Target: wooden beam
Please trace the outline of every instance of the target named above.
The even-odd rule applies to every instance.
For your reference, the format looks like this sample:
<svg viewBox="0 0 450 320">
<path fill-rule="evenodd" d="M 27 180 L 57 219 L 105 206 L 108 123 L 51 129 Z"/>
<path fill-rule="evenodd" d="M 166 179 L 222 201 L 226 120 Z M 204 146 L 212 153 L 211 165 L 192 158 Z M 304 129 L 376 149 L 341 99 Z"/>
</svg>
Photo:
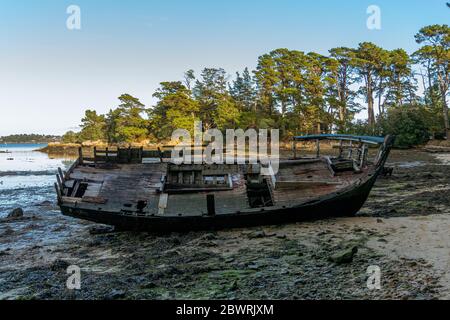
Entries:
<svg viewBox="0 0 450 320">
<path fill-rule="evenodd" d="M 276 189 L 280 190 L 281 189 L 293 189 L 304 188 L 319 187 L 324 186 L 322 187 L 333 186 L 339 186 L 343 184 L 341 182 L 319 181 L 312 181 L 306 180 L 304 181 L 278 181 L 276 187 Z"/>
<path fill-rule="evenodd" d="M 78 158 L 71 166 L 68 170 L 65 175 L 65 179 L 67 180 L 69 179 L 71 174 L 72 174 L 74 169 L 80 164 L 80 158 Z"/>
<path fill-rule="evenodd" d="M 318 138 L 316 141 L 316 155 L 318 159 L 320 156 L 320 141 Z"/>
<path fill-rule="evenodd" d="M 294 159 L 298 158 L 297 157 L 297 143 L 295 139 L 294 139 L 293 143 L 293 147 Z"/>
<path fill-rule="evenodd" d="M 325 158 L 327 166 L 333 178 L 336 175 L 335 170 L 334 172 L 332 161 L 330 157 L 328 156 L 325 157 Z"/>
<path fill-rule="evenodd" d="M 64 189 L 63 190 L 63 185 L 60 177 L 57 173 L 56 177 L 57 179 L 57 183 L 59 188 L 61 192 L 62 193 Z"/>
<path fill-rule="evenodd" d="M 82 198 L 82 202 L 96 204 L 106 204 L 108 200 L 108 199 L 101 197 L 95 197 L 87 196 L 83 196 Z"/>
<path fill-rule="evenodd" d="M 339 149 L 339 158 L 342 158 L 343 150 L 344 150 L 343 147 L 343 140 L 340 140 Z"/>
<path fill-rule="evenodd" d="M 65 175 L 63 173 L 61 168 L 59 166 L 58 168 L 58 173 L 60 177 L 62 183 L 66 182 L 65 181 Z"/>
<path fill-rule="evenodd" d="M 215 216 L 216 214 L 215 202 L 215 198 L 214 194 L 207 194 L 207 208 L 208 216 Z"/>
<path fill-rule="evenodd" d="M 78 149 L 79 159 L 79 163 L 82 164 L 83 164 L 83 154 L 81 145 Z"/>
<path fill-rule="evenodd" d="M 77 204 L 82 199 L 78 198 L 71 197 L 65 196 L 63 196 L 62 199 L 63 202 L 66 203 Z"/>
<path fill-rule="evenodd" d="M 348 158 L 351 159 L 353 155 L 353 141 L 350 141 L 349 148 Z"/>
<path fill-rule="evenodd" d="M 61 204 L 62 198 L 61 190 L 59 188 L 57 184 L 58 183 L 54 183 L 54 186 L 57 194 L 58 204 Z"/>
<path fill-rule="evenodd" d="M 72 193 L 69 195 L 67 196 L 75 197 L 78 191 L 79 185 L 80 187 L 80 183 L 79 181 L 75 181 L 74 188 L 73 186 Z"/>
<path fill-rule="evenodd" d="M 167 193 L 164 193 L 160 194 L 160 195 L 158 207 L 158 213 L 159 215 L 163 215 L 167 207 L 168 199 L 168 195 Z"/>
<path fill-rule="evenodd" d="M 360 163 L 361 168 L 365 168 L 364 167 L 367 161 L 368 148 L 366 144 L 363 144 L 362 148 L 361 161 L 361 165 Z"/>
<path fill-rule="evenodd" d="M 163 154 L 160 148 L 161 147 L 158 147 L 158 151 L 161 164 L 163 161 Z"/>
</svg>

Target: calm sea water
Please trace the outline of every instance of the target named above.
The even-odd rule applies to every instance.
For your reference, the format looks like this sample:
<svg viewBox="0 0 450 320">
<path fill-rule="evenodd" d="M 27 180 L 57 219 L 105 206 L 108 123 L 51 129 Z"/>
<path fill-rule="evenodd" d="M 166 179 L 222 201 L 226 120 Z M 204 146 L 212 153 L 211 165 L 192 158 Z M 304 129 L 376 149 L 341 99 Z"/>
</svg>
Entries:
<svg viewBox="0 0 450 320">
<path fill-rule="evenodd" d="M 64 169 L 70 166 L 74 159 L 62 156 L 50 156 L 37 150 L 46 146 L 45 144 L 0 144 L 0 217 L 7 215 L 12 209 L 20 207 L 26 210 L 32 208 L 42 202 L 55 200 L 55 194 L 53 185 L 55 181 L 55 177 L 58 167 Z"/>
</svg>

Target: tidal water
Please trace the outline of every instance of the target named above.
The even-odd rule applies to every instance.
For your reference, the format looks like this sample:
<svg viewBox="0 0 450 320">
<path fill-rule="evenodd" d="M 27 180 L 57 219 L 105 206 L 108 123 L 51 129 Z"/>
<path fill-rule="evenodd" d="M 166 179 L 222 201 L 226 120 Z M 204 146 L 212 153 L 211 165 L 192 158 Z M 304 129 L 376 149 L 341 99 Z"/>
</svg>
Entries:
<svg viewBox="0 0 450 320">
<path fill-rule="evenodd" d="M 74 160 L 62 155 L 55 156 L 36 151 L 46 146 L 42 144 L 0 144 L 0 218 L 4 217 L 12 210 L 19 207 L 26 211 L 46 201 L 55 202 L 55 192 L 53 186 L 58 167 L 64 169 L 70 166 Z"/>
</svg>

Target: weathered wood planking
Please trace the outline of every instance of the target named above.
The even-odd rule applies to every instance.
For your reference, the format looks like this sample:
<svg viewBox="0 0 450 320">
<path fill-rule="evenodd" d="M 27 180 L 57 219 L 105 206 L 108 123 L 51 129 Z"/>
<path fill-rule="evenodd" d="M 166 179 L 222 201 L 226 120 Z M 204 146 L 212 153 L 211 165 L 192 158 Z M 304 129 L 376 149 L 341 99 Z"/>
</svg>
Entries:
<svg viewBox="0 0 450 320">
<path fill-rule="evenodd" d="M 80 206 L 97 210 L 100 204 L 103 211 L 114 212 L 125 214 L 176 216 L 195 216 L 208 214 L 206 194 L 214 194 L 215 212 L 219 215 L 251 209 L 248 200 L 245 178 L 248 168 L 244 166 L 231 165 L 220 168 L 220 166 L 205 166 L 203 173 L 214 175 L 227 170 L 229 179 L 228 186 L 232 185 L 232 189 L 225 191 L 192 192 L 184 194 L 170 195 L 162 192 L 162 188 L 169 163 L 141 163 L 119 164 L 110 167 L 78 166 L 74 168 L 69 181 L 77 180 L 89 183 L 83 198 L 78 200 Z M 275 186 L 271 192 L 275 205 L 282 206 L 288 206 L 293 203 L 305 202 L 318 197 L 335 192 L 353 183 L 362 176 L 351 172 L 331 175 L 327 158 L 294 161 L 289 163 L 281 163 L 279 171 L 269 182 L 270 186 Z M 185 167 L 176 167 L 174 171 L 184 172 L 197 169 L 194 165 Z M 137 204 L 140 201 L 148 202 L 142 213 L 138 213 Z M 271 180 L 277 181 L 274 185 Z"/>
</svg>

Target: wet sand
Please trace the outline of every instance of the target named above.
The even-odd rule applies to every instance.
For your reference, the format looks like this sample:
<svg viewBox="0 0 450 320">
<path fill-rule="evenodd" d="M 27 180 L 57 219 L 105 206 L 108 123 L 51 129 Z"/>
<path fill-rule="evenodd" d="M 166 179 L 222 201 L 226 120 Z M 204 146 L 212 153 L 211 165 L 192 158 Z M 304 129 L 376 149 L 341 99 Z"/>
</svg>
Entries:
<svg viewBox="0 0 450 320">
<path fill-rule="evenodd" d="M 450 154 L 431 154 L 414 150 L 410 151 L 394 151 L 388 163 L 395 168 L 393 176 L 379 179 L 368 201 L 357 217 L 298 223 L 290 225 L 259 228 L 156 236 L 144 233 L 103 233 L 93 229 L 93 224 L 61 216 L 53 202 L 38 202 L 26 208 L 25 219 L 0 222 L 0 299 L 267 299 L 450 299 L 450 233 Z M 81 290 L 67 290 L 67 265 L 78 265 L 81 269 Z M 368 266 L 378 266 L 381 271 L 381 290 L 367 289 Z M 353 248 L 359 249 L 352 260 L 339 264 L 332 258 Z"/>
</svg>

